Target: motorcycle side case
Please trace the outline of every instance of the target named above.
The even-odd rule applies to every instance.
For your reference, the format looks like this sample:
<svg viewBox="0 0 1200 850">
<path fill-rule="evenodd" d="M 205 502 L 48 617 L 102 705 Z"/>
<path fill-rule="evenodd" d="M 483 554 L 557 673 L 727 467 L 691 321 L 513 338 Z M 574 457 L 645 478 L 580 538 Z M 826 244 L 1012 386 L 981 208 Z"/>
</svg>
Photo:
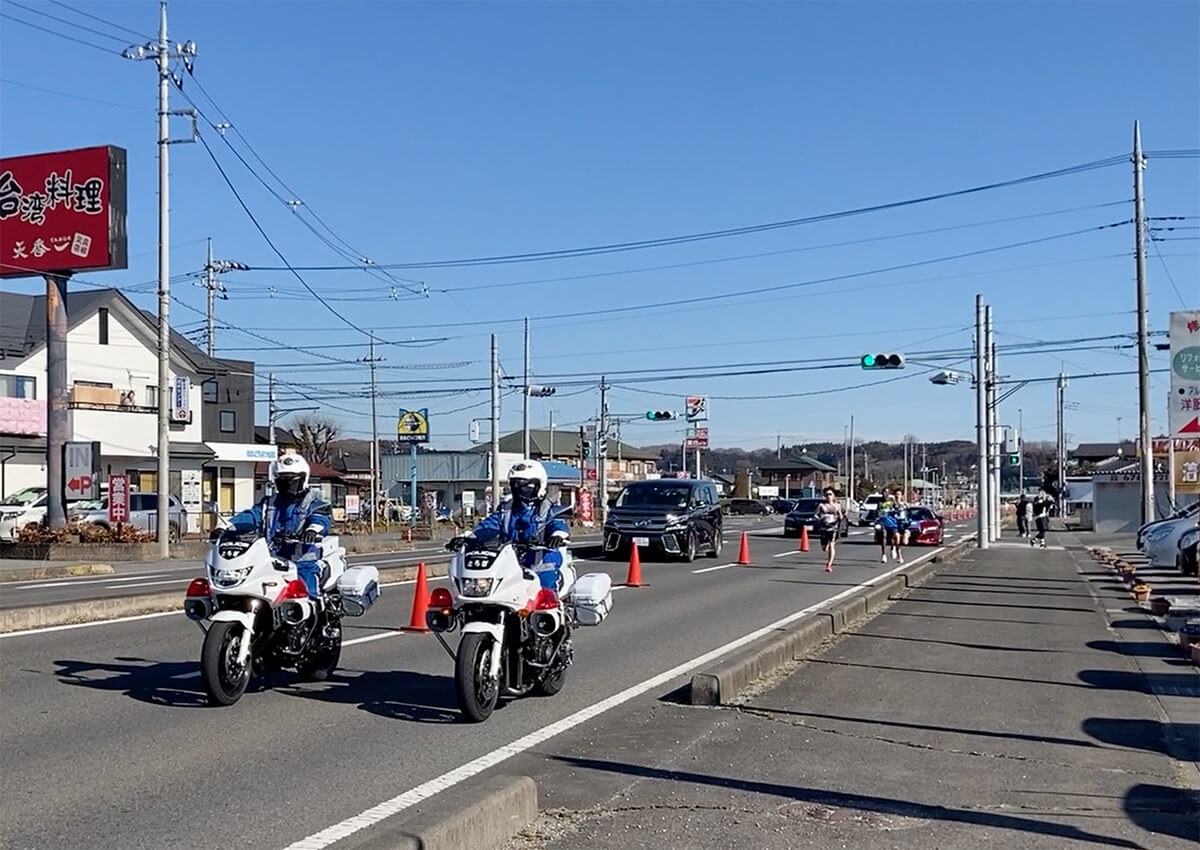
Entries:
<svg viewBox="0 0 1200 850">
<path fill-rule="evenodd" d="M 568 603 L 576 621 L 582 626 L 595 626 L 602 623 L 612 609 L 612 590 L 611 577 L 606 573 L 588 573 L 579 578 L 572 589 Z"/>
<path fill-rule="evenodd" d="M 342 600 L 342 606 L 345 613 L 350 616 L 360 616 L 370 609 L 380 594 L 378 571 L 374 566 L 365 565 L 350 567 L 339 577 L 337 584 L 338 592 Z"/>
</svg>

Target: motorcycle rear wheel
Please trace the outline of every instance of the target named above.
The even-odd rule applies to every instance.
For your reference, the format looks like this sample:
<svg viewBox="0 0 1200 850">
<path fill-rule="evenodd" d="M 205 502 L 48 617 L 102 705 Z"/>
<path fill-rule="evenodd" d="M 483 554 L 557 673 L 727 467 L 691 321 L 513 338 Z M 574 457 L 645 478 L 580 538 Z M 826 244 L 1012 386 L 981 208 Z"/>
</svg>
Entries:
<svg viewBox="0 0 1200 850">
<path fill-rule="evenodd" d="M 499 690 L 498 682 L 487 683 L 486 675 L 491 665 L 491 653 L 500 650 L 490 635 L 478 633 L 468 633 L 463 636 L 458 647 L 455 670 L 455 688 L 459 707 L 465 719 L 471 722 L 483 722 L 490 716 L 498 702 Z"/>
<path fill-rule="evenodd" d="M 206 692 L 214 704 L 224 706 L 235 704 L 247 689 L 251 675 L 251 664 L 244 665 L 240 670 L 236 668 L 236 638 L 244 633 L 243 625 L 233 622 L 219 622 L 211 625 L 206 634 L 201 651 L 201 677 Z"/>
</svg>

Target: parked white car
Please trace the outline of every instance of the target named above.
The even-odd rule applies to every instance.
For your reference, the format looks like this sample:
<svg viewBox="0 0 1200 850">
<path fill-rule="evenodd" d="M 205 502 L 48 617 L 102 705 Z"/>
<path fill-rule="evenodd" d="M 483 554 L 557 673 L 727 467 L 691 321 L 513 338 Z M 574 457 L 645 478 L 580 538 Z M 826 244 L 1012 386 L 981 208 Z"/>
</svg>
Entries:
<svg viewBox="0 0 1200 850">
<path fill-rule="evenodd" d="M 47 492 L 45 487 L 33 487 L 15 492 L 0 502 L 0 543 L 13 543 L 18 539 L 21 529 L 30 524 L 39 523 L 44 520 L 47 509 Z"/>
<path fill-rule="evenodd" d="M 1176 567 L 1181 539 L 1189 531 L 1197 527 L 1197 517 L 1194 513 L 1187 516 L 1180 517 L 1157 524 L 1146 531 L 1143 538 L 1143 551 L 1149 560 L 1150 567 Z"/>
<path fill-rule="evenodd" d="M 1160 519 L 1154 520 L 1140 527 L 1136 536 L 1136 545 L 1139 551 L 1144 551 L 1147 535 L 1153 530 L 1163 525 L 1185 517 L 1195 517 L 1200 510 L 1200 501 L 1174 512 L 1171 516 Z"/>
</svg>

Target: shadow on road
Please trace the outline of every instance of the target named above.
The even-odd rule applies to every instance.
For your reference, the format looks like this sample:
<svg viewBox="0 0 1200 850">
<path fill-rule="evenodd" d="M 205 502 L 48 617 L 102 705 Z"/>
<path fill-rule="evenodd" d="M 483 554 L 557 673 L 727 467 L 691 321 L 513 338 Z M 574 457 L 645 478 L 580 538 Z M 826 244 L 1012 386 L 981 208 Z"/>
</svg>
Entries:
<svg viewBox="0 0 1200 850">
<path fill-rule="evenodd" d="M 1140 642 L 1136 641 L 1096 640 L 1088 642 L 1086 646 L 1092 649 L 1116 653 L 1128 656 L 1160 658 L 1175 658 L 1179 656 L 1179 650 L 1174 646 L 1161 641 L 1157 642 L 1151 641 Z"/>
<path fill-rule="evenodd" d="M 281 690 L 287 695 L 306 699 L 354 705 L 361 710 L 387 718 L 422 723 L 453 723 L 461 720 L 452 677 L 405 671 L 360 671 L 338 670 L 322 685 L 309 684 Z M 504 706 L 502 701 L 496 710 Z"/>
<path fill-rule="evenodd" d="M 1200 694 L 1197 688 L 1195 675 L 1184 673 L 1152 673 L 1105 670 L 1083 670 L 1078 673 L 1078 678 L 1086 684 L 1097 689 L 1129 691 L 1146 694 L 1161 692 L 1184 696 L 1196 696 Z"/>
<path fill-rule="evenodd" d="M 555 760 L 582 769 L 611 772 L 647 779 L 706 785 L 751 793 L 768 795 L 803 802 L 903 817 L 920 818 L 1038 834 L 1111 847 L 1145 849 L 1142 844 L 1124 839 L 1107 836 L 1069 825 L 995 812 L 935 806 L 891 798 L 785 785 L 682 771 L 672 771 L 621 762 L 566 756 L 552 756 Z"/>
<path fill-rule="evenodd" d="M 1129 789 L 1124 798 L 1124 810 L 1131 821 L 1147 831 L 1200 843 L 1200 791 L 1160 785 L 1138 784 Z"/>
<path fill-rule="evenodd" d="M 1096 740 L 1130 749 L 1144 750 L 1169 756 L 1184 761 L 1195 761 L 1200 759 L 1200 723 L 1165 723 L 1156 720 L 1144 719 L 1091 717 L 1084 720 L 1080 726 L 1083 731 Z"/>
<path fill-rule="evenodd" d="M 195 708 L 208 706 L 209 702 L 200 680 L 197 662 L 158 662 L 141 658 L 118 657 L 111 662 L 99 662 L 76 660 L 57 660 L 55 674 L 65 684 L 118 692 L 136 700 L 162 706 Z M 269 687 L 266 680 L 257 677 L 252 679 L 249 690 L 261 690 Z"/>
<path fill-rule="evenodd" d="M 864 631 L 847 632 L 843 638 L 866 637 L 886 641 L 890 640 L 941 645 L 1008 653 L 1057 653 L 1061 650 L 1041 648 L 1024 647 L 943 640 L 928 638 L 909 637 L 875 634 Z"/>
</svg>

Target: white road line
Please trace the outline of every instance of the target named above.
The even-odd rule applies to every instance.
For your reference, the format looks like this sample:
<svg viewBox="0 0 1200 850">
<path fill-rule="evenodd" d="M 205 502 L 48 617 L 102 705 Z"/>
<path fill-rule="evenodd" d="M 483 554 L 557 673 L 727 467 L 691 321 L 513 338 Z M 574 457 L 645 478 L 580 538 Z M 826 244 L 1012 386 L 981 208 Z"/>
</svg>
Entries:
<svg viewBox="0 0 1200 850">
<path fill-rule="evenodd" d="M 158 612 L 84 623 L 70 624 L 54 626 L 25 630 L 0 633 L 0 639 L 36 634 L 41 634 L 60 631 L 77 629 L 100 625 L 132 621 L 183 614 L 182 609 L 177 611 Z"/>
<path fill-rule="evenodd" d="M 694 570 L 690 571 L 694 574 L 708 573 L 709 572 L 725 569 L 730 567 L 737 566 L 737 562 L 732 562 L 730 563 L 714 566 Z"/>
<path fill-rule="evenodd" d="M 570 715 L 383 802 L 365 811 L 288 846 L 285 850 L 320 850 L 425 800 L 432 796 L 553 738 L 649 691 L 667 684 L 693 669 L 728 654 L 757 639 L 864 588 L 877 583 L 906 568 L 934 556 L 943 550 L 938 548 L 906 565 L 902 565 L 765 626 L 590 705 Z"/>
<path fill-rule="evenodd" d="M 92 577 L 28 584 L 23 584 L 12 589 L 18 590 L 24 590 L 41 589 L 104 583 L 126 582 L 166 575 L 169 573 L 160 571 L 158 572 L 121 577 L 110 574 L 98 577 Z"/>
<path fill-rule="evenodd" d="M 400 630 L 395 630 L 366 636 L 349 640 L 343 640 L 342 645 L 344 647 L 359 644 L 395 637 L 401 636 L 405 633 Z"/>
<path fill-rule="evenodd" d="M 121 585 L 112 585 L 106 586 L 106 589 L 110 587 L 116 589 L 124 589 L 172 584 L 180 584 L 189 583 L 194 577 L 190 576 L 180 578 Z"/>
<path fill-rule="evenodd" d="M 799 550 L 791 550 L 772 555 L 771 557 L 776 558 L 784 557 L 797 554 L 800 554 Z"/>
</svg>

